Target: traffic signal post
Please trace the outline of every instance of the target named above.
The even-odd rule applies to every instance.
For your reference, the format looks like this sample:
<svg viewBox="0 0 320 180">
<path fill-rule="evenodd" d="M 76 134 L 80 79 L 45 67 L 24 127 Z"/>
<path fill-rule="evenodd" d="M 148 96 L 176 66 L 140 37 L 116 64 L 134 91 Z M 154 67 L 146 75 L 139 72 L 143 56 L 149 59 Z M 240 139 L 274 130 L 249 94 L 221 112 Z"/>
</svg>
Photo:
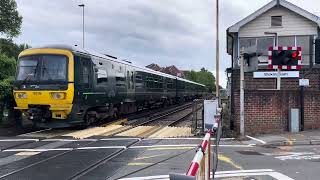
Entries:
<svg viewBox="0 0 320 180">
<path fill-rule="evenodd" d="M 277 70 L 277 90 L 280 90 L 281 88 L 281 72 L 279 68 Z"/>
<path fill-rule="evenodd" d="M 244 47 L 241 48 L 240 57 L 240 133 L 243 138 L 245 134 L 244 123 L 245 119 L 244 108 Z"/>
</svg>

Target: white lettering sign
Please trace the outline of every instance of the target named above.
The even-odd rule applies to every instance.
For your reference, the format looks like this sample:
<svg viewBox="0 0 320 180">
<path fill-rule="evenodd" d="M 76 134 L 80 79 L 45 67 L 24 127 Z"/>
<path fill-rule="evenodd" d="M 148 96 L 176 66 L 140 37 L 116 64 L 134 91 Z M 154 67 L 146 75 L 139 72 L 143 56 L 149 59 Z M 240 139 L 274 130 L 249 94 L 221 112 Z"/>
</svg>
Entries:
<svg viewBox="0 0 320 180">
<path fill-rule="evenodd" d="M 309 79 L 299 79 L 299 86 L 309 86 Z"/>
<path fill-rule="evenodd" d="M 277 78 L 278 74 L 278 72 L 274 71 L 267 71 L 263 72 L 254 72 L 253 75 L 254 78 Z M 299 78 L 299 71 L 283 71 L 280 73 L 281 78 Z"/>
</svg>

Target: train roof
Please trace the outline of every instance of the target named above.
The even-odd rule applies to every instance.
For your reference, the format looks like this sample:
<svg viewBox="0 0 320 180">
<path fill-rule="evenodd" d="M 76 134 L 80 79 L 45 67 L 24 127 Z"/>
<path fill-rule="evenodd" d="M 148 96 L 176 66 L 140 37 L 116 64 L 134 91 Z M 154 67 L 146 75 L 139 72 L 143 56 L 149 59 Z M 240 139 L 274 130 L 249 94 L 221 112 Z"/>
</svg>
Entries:
<svg viewBox="0 0 320 180">
<path fill-rule="evenodd" d="M 205 85 L 195 82 L 185 79 L 175 76 L 164 73 L 157 71 L 141 66 L 121 60 L 117 59 L 118 58 L 113 58 L 110 56 L 87 49 L 79 48 L 81 47 L 67 45 L 61 44 L 58 44 L 54 45 L 50 45 L 33 48 L 30 49 L 40 49 L 44 48 L 59 49 L 68 50 L 74 52 L 91 55 L 94 56 L 106 59 L 112 61 L 127 65 L 136 67 L 146 72 L 162 76 L 169 78 L 175 79 L 177 78 L 178 80 L 194 84 L 199 85 L 205 87 Z"/>
</svg>

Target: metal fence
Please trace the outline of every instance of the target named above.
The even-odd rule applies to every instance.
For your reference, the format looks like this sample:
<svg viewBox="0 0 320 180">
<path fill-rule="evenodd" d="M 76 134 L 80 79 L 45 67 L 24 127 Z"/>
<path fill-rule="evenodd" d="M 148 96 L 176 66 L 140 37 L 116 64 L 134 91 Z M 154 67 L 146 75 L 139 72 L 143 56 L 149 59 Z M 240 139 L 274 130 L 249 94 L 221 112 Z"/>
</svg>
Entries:
<svg viewBox="0 0 320 180">
<path fill-rule="evenodd" d="M 203 134 L 204 133 L 203 116 L 203 108 L 200 111 L 199 107 L 201 106 L 203 107 L 204 101 L 204 99 L 196 99 L 193 101 L 192 112 L 192 120 L 191 133 L 197 135 Z"/>
</svg>

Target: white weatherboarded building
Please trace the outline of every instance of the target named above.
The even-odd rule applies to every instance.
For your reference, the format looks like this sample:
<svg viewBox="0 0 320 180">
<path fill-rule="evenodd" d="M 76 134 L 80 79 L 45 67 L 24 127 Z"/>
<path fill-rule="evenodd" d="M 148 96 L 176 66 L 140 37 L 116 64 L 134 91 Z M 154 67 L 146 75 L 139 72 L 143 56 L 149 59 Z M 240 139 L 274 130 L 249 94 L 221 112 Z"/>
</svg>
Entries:
<svg viewBox="0 0 320 180">
<path fill-rule="evenodd" d="M 227 29 L 228 52 L 233 58 L 233 68 L 238 66 L 237 58 L 238 60 L 239 52 L 241 47 L 248 48 L 253 46 L 257 48 L 257 52 L 262 53 L 263 56 L 259 58 L 259 64 L 262 65 L 267 62 L 267 51 L 269 46 L 273 46 L 275 43 L 275 35 L 269 33 L 277 33 L 277 41 L 279 46 L 303 46 L 303 65 L 309 65 L 310 61 L 314 62 L 314 55 L 313 40 L 318 36 L 319 30 L 320 20 L 318 16 L 314 15 L 303 9 L 295 5 L 284 0 L 274 0 L 269 3 L 252 14 L 235 24 Z"/>
<path fill-rule="evenodd" d="M 245 75 L 244 89 L 245 95 L 245 131 L 248 133 L 262 133 L 278 131 L 287 131 L 289 124 L 289 113 L 292 108 L 298 108 L 300 112 L 301 127 L 306 129 L 311 128 L 320 128 L 320 113 L 319 109 L 320 105 L 320 58 L 315 58 L 315 50 L 314 41 L 319 37 L 320 31 L 320 18 L 313 14 L 295 5 L 284 0 L 272 0 L 272 1 L 232 26 L 227 29 L 227 53 L 231 55 L 232 67 L 227 69 L 228 77 L 228 92 L 230 104 L 230 128 L 239 132 L 239 83 L 240 79 L 239 66 L 239 59 L 240 49 L 243 47 L 246 52 L 257 52 L 260 56 L 249 63 L 256 68 L 247 68 Z M 275 71 L 273 70 L 268 70 L 268 48 L 275 45 L 282 46 L 293 46 L 302 47 L 302 71 L 289 72 L 297 75 L 290 77 L 286 77 L 282 78 L 280 91 L 276 91 L 276 79 L 273 77 L 255 77 L 253 71 L 259 72 L 266 71 Z M 310 78 L 310 86 L 302 90 L 299 86 L 299 78 Z"/>
</svg>

